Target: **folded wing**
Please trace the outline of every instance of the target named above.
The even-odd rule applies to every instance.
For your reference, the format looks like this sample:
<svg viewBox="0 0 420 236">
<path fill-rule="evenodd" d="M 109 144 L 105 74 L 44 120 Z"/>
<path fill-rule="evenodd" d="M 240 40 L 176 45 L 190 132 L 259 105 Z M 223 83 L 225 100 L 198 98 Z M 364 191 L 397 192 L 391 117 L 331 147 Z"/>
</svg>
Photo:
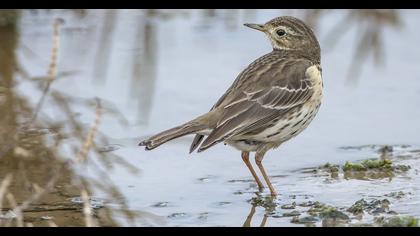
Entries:
<svg viewBox="0 0 420 236">
<path fill-rule="evenodd" d="M 313 86 L 309 78 L 305 76 L 307 68 L 313 65 L 309 60 L 301 59 L 289 59 L 285 60 L 279 60 L 269 63 L 261 63 L 259 67 L 254 65 L 252 70 L 245 70 L 235 82 L 224 96 L 223 101 L 219 101 L 218 109 L 223 108 L 223 113 L 214 129 L 201 145 L 198 151 L 202 151 L 218 143 L 235 136 L 239 136 L 260 130 L 264 130 L 270 122 L 275 119 L 280 118 L 289 111 L 298 107 L 305 103 L 313 94 Z"/>
</svg>

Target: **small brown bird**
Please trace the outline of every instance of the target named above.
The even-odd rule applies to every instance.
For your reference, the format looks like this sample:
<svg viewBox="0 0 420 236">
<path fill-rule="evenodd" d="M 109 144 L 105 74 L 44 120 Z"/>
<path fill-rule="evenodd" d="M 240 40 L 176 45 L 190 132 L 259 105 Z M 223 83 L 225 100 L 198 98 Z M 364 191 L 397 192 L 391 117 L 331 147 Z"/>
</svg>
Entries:
<svg viewBox="0 0 420 236">
<path fill-rule="evenodd" d="M 241 72 L 231 86 L 215 104 L 210 111 L 184 124 L 162 132 L 143 141 L 138 145 L 145 146 L 145 150 L 151 150 L 168 141 L 189 134 L 196 134 L 190 148 L 190 153 L 197 149 L 201 152 L 218 143 L 223 142 L 236 148 L 242 152 L 242 158 L 254 177 L 261 192 L 263 186 L 249 160 L 249 152 L 256 152 L 255 160 L 273 196 L 277 195 L 266 173 L 262 164 L 263 157 L 268 150 L 276 148 L 284 142 L 297 135 L 306 128 L 316 115 L 321 103 L 323 88 L 320 61 L 320 46 L 312 30 L 302 21 L 293 17 L 285 16 L 275 18 L 264 24 L 245 24 L 245 26 L 264 32 L 268 37 L 273 47 L 273 51 L 257 59 Z"/>
</svg>

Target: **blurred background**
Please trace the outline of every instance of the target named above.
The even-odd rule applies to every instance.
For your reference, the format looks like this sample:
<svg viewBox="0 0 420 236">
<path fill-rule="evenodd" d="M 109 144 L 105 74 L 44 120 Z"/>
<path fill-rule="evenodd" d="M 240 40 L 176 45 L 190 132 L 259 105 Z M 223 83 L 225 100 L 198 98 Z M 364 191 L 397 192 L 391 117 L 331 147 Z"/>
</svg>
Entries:
<svg viewBox="0 0 420 236">
<path fill-rule="evenodd" d="M 393 205 L 398 214 L 420 217 L 418 174 L 420 115 L 420 56 L 419 10 L 280 10 L 226 9 L 182 10 L 108 10 L 0 10 L 0 225 L 37 226 L 223 226 L 260 225 L 249 221 L 253 218 L 267 226 L 301 226 L 282 216 L 280 205 L 298 201 L 320 201 L 339 207 L 349 206 L 357 200 L 402 191 L 408 196 Z M 283 14 L 299 17 L 313 27 L 321 45 L 325 97 L 318 115 L 305 132 L 268 154 L 264 162 L 281 196 L 267 203 L 267 192 L 259 193 L 240 157 L 240 153 L 229 146 L 219 145 L 203 153 L 187 154 L 192 137 L 184 137 L 173 141 L 152 152 L 146 152 L 136 145 L 141 139 L 189 120 L 209 110 L 244 68 L 254 60 L 272 50 L 265 35 L 242 26 L 246 23 L 263 23 Z M 371 179 L 347 178 L 332 179 L 304 174 L 304 169 L 329 163 L 339 164 L 377 156 L 376 148 L 386 145 L 411 158 L 403 159 L 411 165 L 411 173 L 401 176 L 389 176 Z M 322 226 L 323 222 L 313 221 L 308 226 Z M 370 222 L 374 217 L 350 221 Z"/>
</svg>

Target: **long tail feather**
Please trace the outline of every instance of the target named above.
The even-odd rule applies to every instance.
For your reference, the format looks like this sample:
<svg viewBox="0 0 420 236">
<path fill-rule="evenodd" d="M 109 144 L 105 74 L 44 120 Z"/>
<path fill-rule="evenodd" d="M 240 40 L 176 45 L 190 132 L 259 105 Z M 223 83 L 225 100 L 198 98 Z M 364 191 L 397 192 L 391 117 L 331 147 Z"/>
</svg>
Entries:
<svg viewBox="0 0 420 236">
<path fill-rule="evenodd" d="M 139 143 L 139 146 L 146 146 L 144 150 L 151 150 L 173 139 L 199 131 L 208 128 L 204 125 L 193 121 L 191 121 L 184 124 L 162 132 L 151 137 Z"/>
</svg>

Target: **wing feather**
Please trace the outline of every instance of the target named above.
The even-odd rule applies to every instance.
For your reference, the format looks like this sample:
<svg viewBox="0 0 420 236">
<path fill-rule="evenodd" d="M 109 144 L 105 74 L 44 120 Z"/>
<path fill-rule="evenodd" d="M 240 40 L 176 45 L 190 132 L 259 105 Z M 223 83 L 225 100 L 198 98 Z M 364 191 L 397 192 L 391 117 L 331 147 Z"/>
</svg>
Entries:
<svg viewBox="0 0 420 236">
<path fill-rule="evenodd" d="M 280 58 L 273 62 L 269 62 L 268 65 L 262 63 L 259 70 L 255 64 L 248 73 L 242 73 L 224 96 L 213 109 L 217 108 L 224 110 L 216 126 L 210 134 L 201 145 L 198 151 L 202 151 L 218 143 L 230 138 L 243 135 L 265 127 L 274 119 L 282 116 L 289 111 L 298 107 L 305 103 L 313 95 L 313 86 L 305 75 L 308 68 L 314 64 L 311 61 L 299 58 L 286 60 Z"/>
</svg>

